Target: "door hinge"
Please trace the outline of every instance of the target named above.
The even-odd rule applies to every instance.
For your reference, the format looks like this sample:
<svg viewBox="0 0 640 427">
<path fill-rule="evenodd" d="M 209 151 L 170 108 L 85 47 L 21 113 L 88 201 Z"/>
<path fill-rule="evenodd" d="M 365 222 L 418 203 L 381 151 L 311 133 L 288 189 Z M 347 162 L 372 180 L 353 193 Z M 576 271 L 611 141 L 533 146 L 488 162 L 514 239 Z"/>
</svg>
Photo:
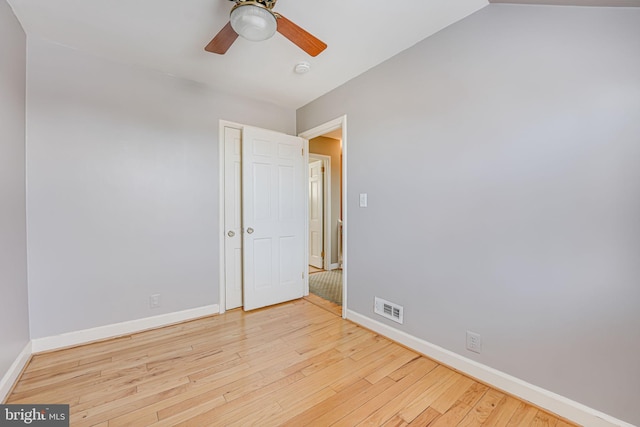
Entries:
<svg viewBox="0 0 640 427">
<path fill-rule="evenodd" d="M 321 253 L 321 258 L 324 258 L 325 257 L 325 253 L 323 250 Z"/>
<path fill-rule="evenodd" d="M 304 148 L 302 148 L 301 151 L 301 155 L 304 156 Z"/>
<path fill-rule="evenodd" d="M 325 171 L 325 167 L 323 167 L 325 166 L 321 167 L 321 173 L 324 173 Z"/>
</svg>

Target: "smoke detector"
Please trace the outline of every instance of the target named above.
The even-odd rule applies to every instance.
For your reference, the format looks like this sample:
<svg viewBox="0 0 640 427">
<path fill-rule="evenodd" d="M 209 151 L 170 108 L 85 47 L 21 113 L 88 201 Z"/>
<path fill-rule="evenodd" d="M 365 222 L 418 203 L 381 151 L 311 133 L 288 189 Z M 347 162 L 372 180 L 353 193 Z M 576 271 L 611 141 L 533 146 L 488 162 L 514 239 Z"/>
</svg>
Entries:
<svg viewBox="0 0 640 427">
<path fill-rule="evenodd" d="M 300 74 L 304 74 L 310 71 L 311 66 L 309 62 L 304 61 L 296 64 L 294 68 L 295 73 Z"/>
</svg>

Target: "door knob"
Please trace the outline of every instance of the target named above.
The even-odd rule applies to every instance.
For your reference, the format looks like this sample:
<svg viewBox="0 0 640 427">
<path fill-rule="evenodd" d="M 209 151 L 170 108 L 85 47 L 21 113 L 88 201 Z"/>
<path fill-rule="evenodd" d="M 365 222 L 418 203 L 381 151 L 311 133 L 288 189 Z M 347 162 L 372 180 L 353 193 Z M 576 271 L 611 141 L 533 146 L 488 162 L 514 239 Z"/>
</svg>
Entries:
<svg viewBox="0 0 640 427">
<path fill-rule="evenodd" d="M 250 234 L 252 234 L 254 231 L 254 229 L 250 227 L 247 229 L 247 233 Z"/>
<path fill-rule="evenodd" d="M 235 236 L 235 232 L 231 230 L 230 231 L 229 230 L 227 234 L 228 236 L 229 237 L 233 237 Z"/>
</svg>

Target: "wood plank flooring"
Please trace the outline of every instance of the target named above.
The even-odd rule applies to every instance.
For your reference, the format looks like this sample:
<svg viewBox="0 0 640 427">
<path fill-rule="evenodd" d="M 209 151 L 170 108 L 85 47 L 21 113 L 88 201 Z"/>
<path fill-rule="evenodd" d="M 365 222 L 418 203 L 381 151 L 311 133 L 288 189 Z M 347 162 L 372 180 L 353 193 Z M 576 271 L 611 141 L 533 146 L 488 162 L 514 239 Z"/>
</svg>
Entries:
<svg viewBox="0 0 640 427">
<path fill-rule="evenodd" d="M 93 344 L 33 356 L 6 403 L 66 403 L 70 405 L 71 426 L 222 426 L 249 425 L 272 426 L 363 426 L 540 426 L 565 427 L 573 425 L 497 390 L 491 388 L 341 318 L 303 299 L 269 308 L 246 313 L 239 310 Z"/>
<path fill-rule="evenodd" d="M 334 303 L 330 301 L 326 300 L 321 297 L 311 293 L 304 298 L 304 299 L 340 317 L 342 317 L 342 306 Z"/>
</svg>

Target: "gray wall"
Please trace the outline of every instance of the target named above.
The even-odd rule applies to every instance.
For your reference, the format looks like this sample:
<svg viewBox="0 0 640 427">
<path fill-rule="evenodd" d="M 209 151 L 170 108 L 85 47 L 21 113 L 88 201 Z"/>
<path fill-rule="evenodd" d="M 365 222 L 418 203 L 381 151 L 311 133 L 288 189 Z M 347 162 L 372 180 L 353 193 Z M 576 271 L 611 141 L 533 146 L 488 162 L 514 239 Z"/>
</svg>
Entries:
<svg viewBox="0 0 640 427">
<path fill-rule="evenodd" d="M 2 378 L 18 355 L 25 347 L 29 340 L 29 323 L 27 275 L 25 181 L 25 88 L 26 66 L 26 36 L 9 6 L 4 0 L 0 0 L 0 294 L 0 378 Z"/>
<path fill-rule="evenodd" d="M 418 337 L 629 422 L 640 424 L 640 169 L 640 9 L 491 5 L 406 51 L 297 111 L 297 131 L 304 131 L 346 113 L 348 117 L 348 308 L 371 317 L 374 295 L 405 305 L 405 324 L 397 327 Z M 479 355 L 465 351 L 465 330 L 482 334 L 484 352 Z M 369 209 L 357 208 L 358 194 L 369 193 Z"/>
<path fill-rule="evenodd" d="M 295 131 L 295 112 L 259 102 L 223 95 L 196 84 L 140 68 L 111 62 L 58 45 L 29 38 L 28 61 L 28 174 L 29 282 L 32 339 L 213 304 L 219 303 L 218 196 L 218 119 L 224 119 L 291 133 Z M 161 294 L 161 308 L 149 309 L 148 297 L 156 293 Z"/>
</svg>

